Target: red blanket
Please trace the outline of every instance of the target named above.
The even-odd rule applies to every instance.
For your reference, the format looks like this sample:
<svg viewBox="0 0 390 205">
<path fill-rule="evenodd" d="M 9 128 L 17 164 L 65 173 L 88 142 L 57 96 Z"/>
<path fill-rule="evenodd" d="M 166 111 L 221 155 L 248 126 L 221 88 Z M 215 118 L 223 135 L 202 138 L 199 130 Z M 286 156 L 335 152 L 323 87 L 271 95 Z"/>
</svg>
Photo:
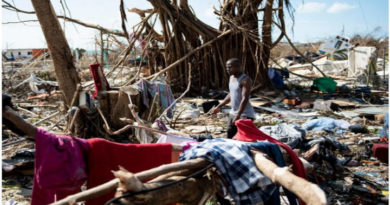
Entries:
<svg viewBox="0 0 390 205">
<path fill-rule="evenodd" d="M 119 170 L 118 166 L 120 165 L 129 171 L 135 173 L 150 169 L 165 164 L 171 163 L 172 147 L 170 143 L 152 144 L 123 144 L 111 142 L 100 138 L 93 139 L 88 139 L 89 147 L 90 148 L 88 156 L 88 181 L 87 188 L 89 189 L 114 179 L 114 176 L 110 170 Z M 95 199 L 90 200 L 86 203 L 89 205 L 100 205 L 114 197 L 114 193 L 110 193 Z"/>
</svg>

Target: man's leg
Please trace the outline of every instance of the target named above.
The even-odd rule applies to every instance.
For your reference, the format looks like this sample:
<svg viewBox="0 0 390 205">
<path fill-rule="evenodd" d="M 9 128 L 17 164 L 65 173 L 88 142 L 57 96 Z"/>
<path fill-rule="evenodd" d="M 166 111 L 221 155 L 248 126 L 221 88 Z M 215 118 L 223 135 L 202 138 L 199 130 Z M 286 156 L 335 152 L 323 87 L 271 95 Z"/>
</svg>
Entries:
<svg viewBox="0 0 390 205">
<path fill-rule="evenodd" d="M 233 121 L 234 117 L 235 116 L 230 116 L 228 120 L 227 133 L 227 137 L 228 139 L 232 139 L 235 135 L 237 132 L 237 128 L 234 123 Z"/>
</svg>

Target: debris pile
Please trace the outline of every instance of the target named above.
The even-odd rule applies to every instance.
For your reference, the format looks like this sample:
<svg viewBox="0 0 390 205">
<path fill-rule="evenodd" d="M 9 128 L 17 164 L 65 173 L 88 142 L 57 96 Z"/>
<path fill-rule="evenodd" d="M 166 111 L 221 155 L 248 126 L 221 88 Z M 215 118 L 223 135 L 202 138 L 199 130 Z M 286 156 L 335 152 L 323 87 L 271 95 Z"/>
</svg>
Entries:
<svg viewBox="0 0 390 205">
<path fill-rule="evenodd" d="M 11 55 L 3 53 L 3 92 L 12 96 L 3 95 L 3 139 L 2 143 L 3 199 L 8 204 L 41 204 L 66 204 L 87 201 L 92 204 L 108 203 L 143 204 L 193 203 L 202 204 L 252 204 L 272 202 L 279 204 L 287 200 L 292 204 L 388 204 L 388 98 L 388 76 L 388 60 L 378 59 L 376 47 L 355 45 L 347 38 L 338 36 L 314 49 L 303 50 L 293 44 L 285 33 L 283 11 L 291 9 L 288 1 L 278 1 L 277 10 L 270 4 L 258 10 L 263 1 L 224 1 L 217 13 L 221 18 L 221 31 L 198 20 L 185 0 L 179 2 L 149 0 L 155 9 L 148 10 L 128 9 L 140 16 L 142 20 L 129 35 L 125 25 L 126 16 L 122 0 L 120 5 L 123 31 L 113 31 L 99 26 L 87 25 L 100 31 L 100 52 L 90 55 L 77 48 L 72 53 L 64 36 L 52 35 L 62 31 L 56 15 L 49 2 L 42 2 L 35 12 L 43 28 L 48 25 L 58 25 L 42 32 L 55 38 L 46 38 L 50 53 L 45 49 L 31 59 L 16 59 Z M 238 85 L 240 104 L 247 99 L 254 110 L 254 117 L 246 116 L 233 122 L 238 133 L 231 139 L 226 139 L 228 124 L 231 120 L 234 104 L 225 88 L 235 87 L 228 84 L 232 80 Z M 245 88 L 231 70 L 241 66 L 240 60 L 225 73 L 225 62 L 233 55 L 243 60 L 243 72 L 254 78 L 253 83 L 248 80 Z M 294 52 L 276 59 L 269 52 L 279 44 L 284 37 Z M 282 31 L 276 42 L 271 42 L 271 25 L 275 25 Z M 160 20 L 164 34 L 158 34 L 149 20 Z M 263 28 L 260 42 L 257 12 L 262 14 Z M 4 8 L 23 12 L 5 1 Z M 117 40 L 115 36 L 126 37 L 127 44 Z M 86 24 L 66 16 L 66 20 Z M 215 115 L 215 111 L 221 105 L 221 112 Z M 281 25 L 273 20 L 276 15 Z M 250 94 L 251 98 L 241 97 Z"/>
</svg>

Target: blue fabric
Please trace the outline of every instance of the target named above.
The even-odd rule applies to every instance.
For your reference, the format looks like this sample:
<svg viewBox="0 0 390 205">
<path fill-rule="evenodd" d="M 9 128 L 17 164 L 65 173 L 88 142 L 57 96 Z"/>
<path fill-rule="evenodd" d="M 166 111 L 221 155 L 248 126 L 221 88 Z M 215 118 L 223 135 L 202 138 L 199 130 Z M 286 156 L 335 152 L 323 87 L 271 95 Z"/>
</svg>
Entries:
<svg viewBox="0 0 390 205">
<path fill-rule="evenodd" d="M 341 120 L 336 120 L 332 118 L 328 117 L 323 117 L 321 118 L 310 120 L 302 124 L 302 128 L 308 131 L 321 131 L 323 130 L 331 132 L 335 130 L 335 129 L 340 130 L 340 129 L 344 130 L 348 130 L 348 129 L 350 125 L 347 121 Z"/>
<path fill-rule="evenodd" d="M 388 138 L 389 132 L 388 133 L 389 124 L 389 120 L 388 122 L 389 114 L 387 113 L 386 112 L 384 125 L 383 127 L 380 131 L 379 137 L 381 137 L 386 136 L 384 137 Z"/>
<path fill-rule="evenodd" d="M 204 142 L 194 146 L 182 153 L 179 160 L 182 161 L 201 157 L 213 163 L 217 168 L 221 176 L 228 184 L 227 190 L 237 205 L 257 204 L 268 200 L 277 188 L 276 187 L 269 178 L 265 177 L 256 167 L 250 151 L 250 145 L 235 140 L 218 138 L 219 139 L 205 140 Z"/>
<path fill-rule="evenodd" d="M 280 90 L 284 89 L 284 84 L 283 77 L 280 71 L 276 70 L 272 68 L 268 68 L 268 75 L 271 80 L 271 81 L 275 88 L 280 89 Z"/>
<path fill-rule="evenodd" d="M 158 93 L 160 98 L 159 100 L 162 108 L 165 110 L 167 108 L 173 103 L 175 99 L 174 99 L 170 86 L 166 84 L 164 84 L 160 82 L 149 82 L 143 79 L 137 83 L 135 88 L 139 91 L 141 92 L 143 98 L 143 102 L 146 107 L 149 108 L 149 98 L 148 94 L 150 94 L 153 99 L 157 92 Z M 167 116 L 172 119 L 172 111 L 174 107 L 173 105 L 172 108 L 167 112 Z"/>
<path fill-rule="evenodd" d="M 251 147 L 262 152 L 266 154 L 274 159 L 274 161 L 279 167 L 283 167 L 286 166 L 283 156 L 279 148 L 279 146 L 273 143 L 265 141 L 261 142 L 258 142 L 251 145 Z M 279 189 L 276 189 L 269 200 L 266 204 L 279 205 L 280 205 L 280 196 Z M 297 200 L 294 194 L 292 193 L 288 190 L 284 188 L 283 188 L 285 193 L 288 198 L 290 205 L 297 205 Z"/>
</svg>

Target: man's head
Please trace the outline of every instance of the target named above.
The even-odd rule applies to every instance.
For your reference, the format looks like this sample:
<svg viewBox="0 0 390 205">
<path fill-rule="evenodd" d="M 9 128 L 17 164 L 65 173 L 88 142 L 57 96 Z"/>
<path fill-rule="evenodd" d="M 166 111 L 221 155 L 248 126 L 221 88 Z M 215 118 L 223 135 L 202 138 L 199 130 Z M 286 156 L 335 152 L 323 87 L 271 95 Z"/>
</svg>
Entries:
<svg viewBox="0 0 390 205">
<path fill-rule="evenodd" d="M 241 72 L 241 61 L 237 58 L 233 58 L 229 59 L 226 63 L 226 68 L 229 75 L 233 75 L 238 74 Z"/>
</svg>

